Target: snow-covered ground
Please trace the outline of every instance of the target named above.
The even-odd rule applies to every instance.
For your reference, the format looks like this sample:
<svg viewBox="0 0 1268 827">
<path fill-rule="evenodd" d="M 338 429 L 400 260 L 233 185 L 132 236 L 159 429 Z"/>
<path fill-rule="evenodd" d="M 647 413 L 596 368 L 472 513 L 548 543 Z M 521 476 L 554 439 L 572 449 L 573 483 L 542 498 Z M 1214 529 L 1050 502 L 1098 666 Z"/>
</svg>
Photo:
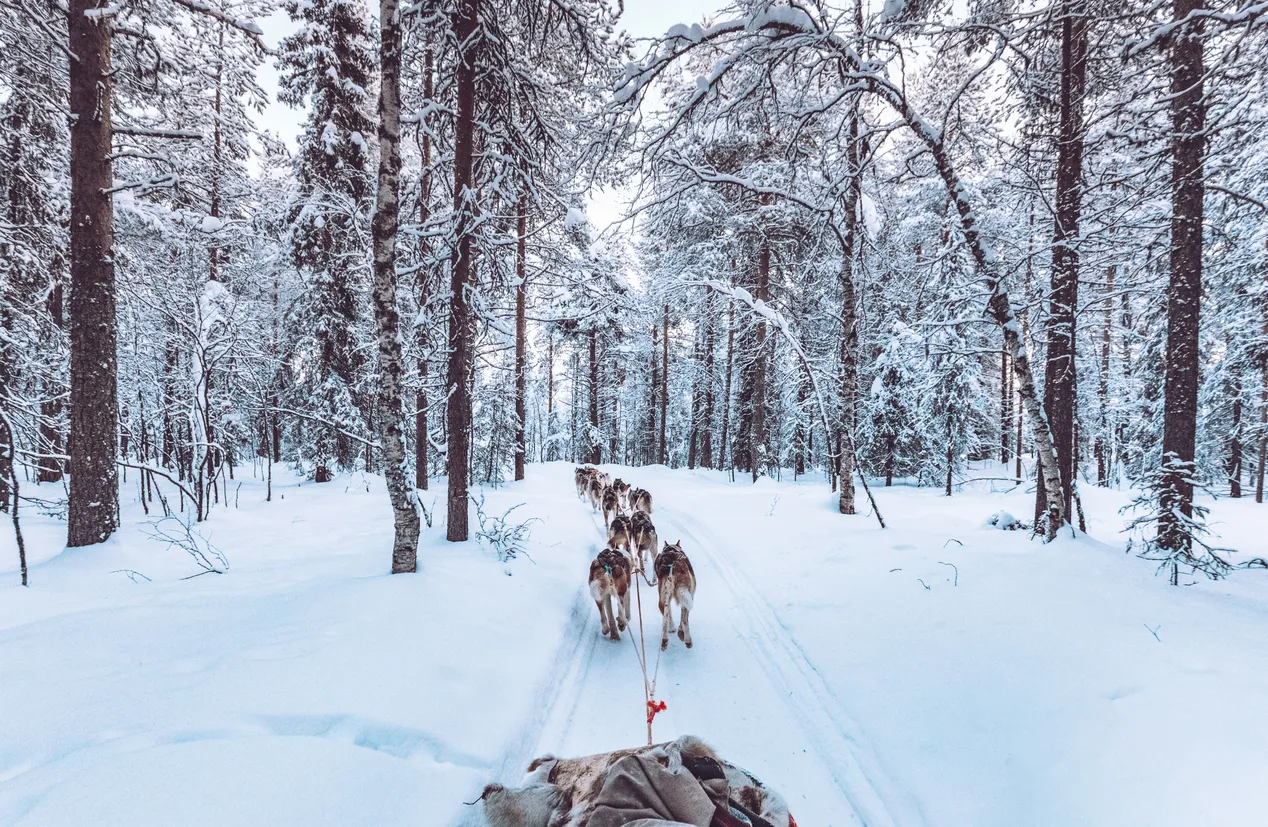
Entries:
<svg viewBox="0 0 1268 827">
<path fill-rule="evenodd" d="M 635 745 L 645 738 L 641 679 L 629 633 L 620 643 L 603 640 L 584 583 L 589 560 L 602 545 L 602 521 L 574 497 L 571 464 L 531 465 L 528 482 L 487 491 L 486 512 L 534 519 L 528 558 L 501 563 L 489 549 L 444 543 L 441 523 L 424 532 L 418 576 L 388 576 L 391 516 L 380 479 L 355 475 L 322 486 L 288 479 L 265 504 L 262 484 L 249 480 L 199 528 L 229 561 L 229 572 L 181 579 L 201 571 L 184 552 L 153 539 L 132 485 L 124 489 L 124 530 L 104 546 L 64 550 L 64 523 L 25 511 L 32 586 L 17 587 L 16 551 L 6 526 L 0 542 L 0 825 L 479 825 L 479 808 L 464 806 L 489 779 L 516 780 L 527 759 L 546 752 L 577 754 Z M 681 540 L 699 578 L 691 651 L 674 638 L 657 665 L 658 617 L 651 589 L 641 590 L 650 658 L 667 710 L 656 719 L 656 738 L 696 733 L 782 791 L 801 825 L 1249 825 L 1262 823 L 1268 803 L 1268 572 L 1238 572 L 1226 580 L 1171 588 L 1150 563 L 1123 553 L 1124 492 L 1083 489 L 1091 536 L 1045 545 L 983 525 L 1000 508 L 1025 517 L 1032 495 L 979 482 L 948 499 L 935 490 L 900 487 L 875 490 L 888 530 L 868 515 L 840 518 L 822 481 L 731 483 L 720 473 L 608 468 L 656 497 L 654 519 L 664 541 Z M 1224 545 L 1268 555 L 1268 506 L 1220 500 L 1211 514 Z M 443 486 L 428 495 L 443 510 Z"/>
</svg>

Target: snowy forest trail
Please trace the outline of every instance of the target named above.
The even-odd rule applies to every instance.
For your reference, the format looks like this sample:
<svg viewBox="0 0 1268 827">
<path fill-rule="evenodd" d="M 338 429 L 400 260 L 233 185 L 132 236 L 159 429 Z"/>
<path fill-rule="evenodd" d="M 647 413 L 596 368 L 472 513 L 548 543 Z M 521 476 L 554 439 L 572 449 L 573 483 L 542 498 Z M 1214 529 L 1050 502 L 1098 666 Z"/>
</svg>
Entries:
<svg viewBox="0 0 1268 827">
<path fill-rule="evenodd" d="M 710 530 L 685 509 L 670 506 L 682 493 L 662 484 L 656 487 L 653 519 L 662 542 L 681 540 L 697 574 L 698 592 L 691 622 L 695 648 L 687 650 L 674 634 L 666 651 L 658 653 L 661 624 L 655 588 L 640 580 L 640 594 L 631 597 L 631 623 L 619 643 L 602 638 L 598 616 L 583 582 L 579 585 L 572 617 L 547 681 L 540 689 L 532 707 L 543 711 L 530 722 L 503 763 L 501 778 L 514 779 L 532 757 L 548 754 L 582 755 L 640 744 L 646 738 L 642 676 L 638 661 L 640 597 L 649 677 L 655 679 L 656 697 L 668 705 L 655 719 L 653 737 L 658 743 L 686 734 L 701 736 L 729 758 L 747 766 L 785 795 L 801 823 L 824 825 L 860 824 L 887 827 L 924 824 L 918 809 L 895 790 L 860 731 L 751 579 L 761 573 L 745 574 L 710 538 Z M 597 538 L 589 553 L 591 558 L 605 546 L 602 515 L 591 513 Z M 578 501 L 559 507 L 590 511 L 588 504 Z M 475 813 L 462 819 L 469 825 L 481 824 Z M 630 475 L 630 469 L 613 468 L 614 473 Z"/>
</svg>

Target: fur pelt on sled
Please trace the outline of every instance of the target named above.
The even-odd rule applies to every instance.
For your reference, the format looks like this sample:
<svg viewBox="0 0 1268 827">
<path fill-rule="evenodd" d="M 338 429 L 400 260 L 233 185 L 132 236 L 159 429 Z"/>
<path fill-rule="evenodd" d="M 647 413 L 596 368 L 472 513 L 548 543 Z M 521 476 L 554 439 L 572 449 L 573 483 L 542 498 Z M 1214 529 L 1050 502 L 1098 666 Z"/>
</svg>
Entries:
<svg viewBox="0 0 1268 827">
<path fill-rule="evenodd" d="M 570 759 L 549 756 L 533 760 L 520 787 L 511 788 L 498 784 L 487 785 L 481 798 L 489 827 L 620 827 L 645 818 L 649 824 L 671 823 L 708 827 L 717 817 L 720 823 L 749 823 L 774 827 L 796 827 L 783 800 L 748 772 L 720 758 L 706 743 L 692 736 L 683 736 L 673 742 Z M 739 813 L 745 814 L 741 821 L 725 821 Z"/>
</svg>

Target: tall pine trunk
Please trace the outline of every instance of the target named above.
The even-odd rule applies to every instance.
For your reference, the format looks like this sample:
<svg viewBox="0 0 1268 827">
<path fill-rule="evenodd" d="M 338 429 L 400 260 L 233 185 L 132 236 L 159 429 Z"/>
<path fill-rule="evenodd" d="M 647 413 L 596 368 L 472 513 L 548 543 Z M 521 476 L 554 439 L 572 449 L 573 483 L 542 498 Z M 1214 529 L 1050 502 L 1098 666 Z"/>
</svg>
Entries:
<svg viewBox="0 0 1268 827">
<path fill-rule="evenodd" d="M 42 453 L 63 453 L 63 437 L 58 422 L 64 407 L 59 394 L 53 392 L 51 387 L 46 386 L 45 398 L 41 403 L 41 412 L 40 429 Z M 46 303 L 50 321 L 60 332 L 64 327 L 64 301 L 61 277 L 56 277 L 51 287 Z M 50 458 L 40 458 L 39 463 L 37 480 L 41 483 L 61 481 L 63 475 L 61 461 Z"/>
<path fill-rule="evenodd" d="M 660 413 L 658 455 L 658 460 L 660 464 L 668 465 L 667 442 L 668 389 L 669 371 L 669 306 L 667 301 L 663 307 L 662 357 L 660 395 Z"/>
<path fill-rule="evenodd" d="M 764 316 L 756 319 L 756 353 L 753 369 L 752 400 L 749 453 L 752 481 L 756 481 L 766 470 L 766 426 L 767 330 Z M 755 294 L 757 300 L 764 302 L 769 300 L 768 288 L 770 273 L 771 250 L 768 240 L 763 237 L 759 251 L 758 264 L 758 277 Z"/>
<path fill-rule="evenodd" d="M 1241 486 L 1243 445 L 1242 422 L 1243 405 L 1242 398 L 1243 389 L 1240 375 L 1234 375 L 1231 392 L 1232 396 L 1232 419 L 1228 447 L 1229 452 L 1226 465 L 1229 484 L 1229 498 L 1239 498 L 1243 495 Z"/>
<path fill-rule="evenodd" d="M 1065 516 L 1070 514 L 1075 473 L 1074 456 L 1075 412 L 1077 402 L 1076 341 L 1079 254 L 1077 246 L 1082 198 L 1083 116 L 1087 45 L 1085 0 L 1065 0 L 1061 22 L 1061 75 L 1059 105 L 1059 133 L 1057 145 L 1056 210 L 1053 239 L 1051 287 L 1047 328 L 1047 358 L 1045 366 L 1044 409 L 1051 430 Z"/>
<path fill-rule="evenodd" d="M 700 445 L 700 465 L 706 468 L 714 467 L 712 434 L 714 401 L 715 320 L 714 316 L 715 306 L 712 287 L 707 287 L 705 303 L 706 324 L 705 341 L 705 362 L 703 382 L 704 386 L 704 396 L 702 416 L 700 427 L 701 434 Z"/>
<path fill-rule="evenodd" d="M 372 227 L 374 266 L 373 302 L 378 339 L 379 385 L 375 417 L 382 449 L 384 475 L 394 515 L 394 537 L 391 573 L 415 572 L 420 521 L 406 473 L 406 456 L 402 394 L 404 363 L 397 298 L 396 247 L 399 220 L 400 122 L 401 29 L 396 0 L 380 0 L 380 29 L 379 162 L 377 195 Z"/>
<path fill-rule="evenodd" d="M 110 64 L 111 15 L 89 16 L 88 12 L 104 6 L 100 0 L 70 0 L 68 23 L 69 45 L 75 59 L 70 60 L 70 203 L 71 291 L 69 303 L 70 327 L 70 475 L 67 546 L 82 546 L 106 541 L 118 525 L 116 300 L 113 248 L 113 225 L 111 153 L 112 70 Z"/>
<path fill-rule="evenodd" d="M 419 353 L 418 362 L 419 385 L 415 399 L 416 410 L 415 417 L 415 486 L 419 489 L 428 490 L 430 474 L 430 436 L 428 384 L 430 376 L 430 356 L 431 342 L 428 322 L 420 318 L 417 340 Z M 431 134 L 427 122 L 427 116 L 423 113 L 421 123 L 421 173 L 419 203 L 419 224 L 423 227 L 430 218 L 432 179 L 431 163 L 432 147 Z M 420 308 L 428 308 L 433 286 L 432 269 L 428 261 L 431 251 L 430 241 L 425 234 L 420 234 L 420 266 L 418 278 L 418 303 Z M 424 49 L 424 98 L 430 102 L 434 94 L 434 60 L 431 47 Z M 432 311 L 428 309 L 424 313 L 429 317 Z"/>
<path fill-rule="evenodd" d="M 1100 370 L 1098 389 L 1100 420 L 1094 450 L 1097 463 L 1097 485 L 1103 487 L 1108 487 L 1112 469 L 1112 428 L 1109 413 L 1109 392 L 1112 338 L 1113 302 L 1114 285 L 1116 274 L 1116 265 L 1111 263 L 1107 269 L 1106 295 L 1104 314 L 1104 322 L 1101 339 Z"/>
<path fill-rule="evenodd" d="M 857 142 L 858 132 L 858 117 L 851 117 L 848 157 L 853 176 L 843 210 L 844 227 L 841 237 L 841 253 L 842 325 L 839 355 L 840 365 L 840 381 L 839 394 L 841 407 L 837 434 L 836 481 L 838 485 L 838 512 L 847 516 L 857 513 L 854 496 L 855 450 L 854 433 L 857 403 L 858 338 L 857 325 L 857 302 L 853 277 L 857 228 L 857 213 L 861 187 L 860 155 Z M 825 434 L 830 449 L 832 438 Z"/>
<path fill-rule="evenodd" d="M 734 467 L 734 461 L 729 452 L 731 448 L 729 444 L 731 415 L 731 405 L 734 361 L 734 341 L 735 335 L 734 302 L 728 302 L 728 327 L 726 364 L 723 395 L 721 400 L 722 414 L 722 424 L 719 461 L 720 466 L 724 469 Z"/>
<path fill-rule="evenodd" d="M 454 143 L 454 207 L 456 243 L 451 260 L 451 298 L 447 386 L 448 394 L 447 412 L 448 430 L 447 465 L 448 478 L 447 539 L 454 542 L 466 541 L 469 535 L 468 500 L 472 420 L 471 380 L 474 365 L 475 329 L 476 316 L 472 303 L 475 289 L 473 261 L 474 247 L 475 192 L 474 186 L 475 92 L 479 41 L 476 34 L 480 0 L 459 0 L 454 29 L 456 41 L 461 45 L 455 80 L 457 103 Z"/>
<path fill-rule="evenodd" d="M 525 476 L 526 438 L 526 375 L 527 371 L 526 300 L 527 291 L 526 268 L 527 197 L 521 194 L 517 222 L 516 273 L 517 277 L 515 315 L 516 324 L 515 335 L 515 419 L 514 480 L 523 480 Z"/>
<path fill-rule="evenodd" d="M 656 422 L 657 397 L 659 388 L 659 383 L 657 363 L 658 337 L 658 327 L 654 322 L 651 327 L 651 358 L 647 423 L 648 433 L 647 464 L 653 464 L 657 461 Z"/>
<path fill-rule="evenodd" d="M 1202 273 L 1206 105 L 1204 94 L 1203 26 L 1200 19 L 1189 22 L 1175 32 L 1171 43 L 1172 175 L 1172 205 L 1169 278 L 1167 309 L 1168 326 L 1164 386 L 1163 450 L 1157 543 L 1174 557 L 1190 555 L 1191 537 L 1186 521 L 1192 514 L 1193 484 L 1199 379 L 1199 331 Z M 1203 0 L 1174 0 L 1173 21 L 1182 21 L 1203 10 Z"/>
<path fill-rule="evenodd" d="M 599 414 L 599 366 L 597 348 L 597 332 L 592 328 L 588 333 L 589 379 L 589 426 L 587 438 L 587 450 L 585 462 L 592 464 L 598 464 L 602 461 Z"/>
</svg>

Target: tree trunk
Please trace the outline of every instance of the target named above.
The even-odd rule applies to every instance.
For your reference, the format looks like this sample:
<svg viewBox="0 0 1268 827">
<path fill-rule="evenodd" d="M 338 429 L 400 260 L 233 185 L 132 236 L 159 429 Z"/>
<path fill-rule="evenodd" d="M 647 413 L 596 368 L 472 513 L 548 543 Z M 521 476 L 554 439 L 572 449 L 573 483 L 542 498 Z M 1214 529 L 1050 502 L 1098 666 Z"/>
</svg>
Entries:
<svg viewBox="0 0 1268 827">
<path fill-rule="evenodd" d="M 526 299 L 527 290 L 526 267 L 527 198 L 521 194 L 517 222 L 516 270 L 517 281 L 516 292 L 515 373 L 515 415 L 514 480 L 523 480 L 525 476 L 526 438 L 526 376 L 527 372 Z"/>
<path fill-rule="evenodd" d="M 1099 415 L 1100 419 L 1094 450 L 1097 463 L 1097 485 L 1103 487 L 1108 487 L 1111 474 L 1111 459 L 1112 428 L 1109 415 L 1109 393 L 1114 284 L 1116 273 L 1116 265 L 1111 263 L 1107 269 L 1106 295 L 1101 345 L 1100 372 L 1098 386 Z"/>
<path fill-rule="evenodd" d="M 396 0 L 380 0 L 380 40 L 379 151 L 378 187 L 372 229 L 374 264 L 373 300 L 378 338 L 379 390 L 375 412 L 382 451 L 384 476 L 394 515 L 394 538 L 391 571 L 395 573 L 416 572 L 420 521 L 406 473 L 406 456 L 402 394 L 404 367 L 397 296 L 396 249 L 399 216 L 400 134 L 400 87 L 402 38 Z"/>
<path fill-rule="evenodd" d="M 455 542 L 466 541 L 469 535 L 468 504 L 469 456 L 471 448 L 472 424 L 471 376 L 474 366 L 475 327 L 476 319 L 472 302 L 475 289 L 473 262 L 475 194 L 473 177 L 474 167 L 476 62 L 480 45 L 476 32 L 480 0 L 460 0 L 454 26 L 455 39 L 461 46 L 455 81 L 457 101 L 454 148 L 454 213 L 456 242 L 452 255 L 447 407 L 448 437 L 447 459 L 448 495 L 447 540 Z"/>
<path fill-rule="evenodd" d="M 948 497 L 952 496 L 954 451 L 953 450 L 953 418 L 949 411 L 946 417 L 946 434 L 945 457 L 946 464 L 945 485 L 945 495 Z"/>
<path fill-rule="evenodd" d="M 429 360 L 431 347 L 429 324 L 424 320 L 420 320 L 417 336 L 419 354 L 418 363 L 419 385 L 415 399 L 416 412 L 415 417 L 415 487 L 426 491 L 429 486 L 430 435 L 428 385 L 430 372 Z M 421 116 L 421 170 L 419 204 L 419 223 L 422 227 L 430 219 L 432 174 L 431 167 L 432 143 L 426 113 Z M 424 234 L 420 234 L 420 266 L 418 280 L 418 303 L 420 308 L 428 308 L 432 291 L 432 270 L 427 260 L 431 252 L 430 240 Z M 429 47 L 424 50 L 424 98 L 429 101 L 434 97 L 433 50 Z"/>
<path fill-rule="evenodd" d="M 837 434 L 836 481 L 838 488 L 838 512 L 844 515 L 854 515 L 856 511 L 854 485 L 855 464 L 856 460 L 854 434 L 857 407 L 858 333 L 857 327 L 858 309 L 853 275 L 857 229 L 857 213 L 861 190 L 861 174 L 857 139 L 858 131 L 858 118 L 852 116 L 850 126 L 850 142 L 847 156 L 854 176 L 849 187 L 843 211 L 844 224 L 841 239 L 841 251 L 842 327 L 839 353 L 840 367 L 840 383 L 839 392 L 841 408 Z"/>
<path fill-rule="evenodd" d="M 1051 288 L 1047 329 L 1047 358 L 1045 367 L 1044 408 L 1052 435 L 1065 515 L 1071 514 L 1074 474 L 1074 420 L 1077 397 L 1076 357 L 1076 334 L 1079 264 L 1078 241 L 1082 193 L 1083 111 L 1087 45 L 1085 0 L 1064 0 L 1061 22 L 1061 69 L 1056 184 L 1056 212 L 1053 238 Z"/>
<path fill-rule="evenodd" d="M 701 425 L 700 456 L 701 467 L 714 468 L 712 432 L 714 401 L 714 391 L 715 329 L 713 289 L 707 286 L 705 304 L 706 321 L 705 344 L 705 364 L 703 381 L 704 387 L 704 396 Z"/>
<path fill-rule="evenodd" d="M 1204 192 L 1203 171 L 1206 111 L 1204 90 L 1203 27 L 1200 18 L 1175 31 L 1171 45 L 1172 171 L 1172 204 L 1169 287 L 1167 293 L 1168 330 L 1164 380 L 1163 471 L 1159 505 L 1158 546 L 1174 555 L 1187 556 L 1191 550 L 1191 533 L 1184 520 L 1191 517 L 1199 377 L 1199 328 L 1202 276 Z M 1172 20 L 1181 21 L 1204 9 L 1203 0 L 1174 0 Z"/>
<path fill-rule="evenodd" d="M 1001 348 L 1000 356 L 1001 384 L 1001 462 L 1006 468 L 1010 458 L 1010 449 L 1012 430 L 1012 396 L 1011 375 L 1009 365 L 1007 349 Z"/>
<path fill-rule="evenodd" d="M 602 460 L 601 451 L 599 412 L 599 367 L 597 349 L 597 332 L 592 328 L 588 334 L 589 378 L 589 428 L 586 441 L 587 447 L 585 462 L 598 465 Z"/>
<path fill-rule="evenodd" d="M 668 465 L 667 444 L 668 385 L 669 373 L 669 304 L 665 303 L 663 309 L 662 357 L 660 395 L 660 413 L 658 455 L 659 464 Z"/>
<path fill-rule="evenodd" d="M 63 401 L 53 392 L 51 387 L 46 386 L 45 393 L 46 399 L 41 402 L 41 419 L 39 428 L 41 437 L 42 453 L 56 454 L 63 453 L 63 435 L 57 423 L 63 411 Z M 58 276 L 51 286 L 46 303 L 46 308 L 51 322 L 60 331 L 64 328 L 64 302 L 62 281 Z M 37 480 L 41 483 L 61 481 L 63 475 L 62 466 L 59 460 L 41 457 L 38 461 L 38 473 Z"/>
<path fill-rule="evenodd" d="M 1240 498 L 1242 494 L 1241 486 L 1243 443 L 1242 438 L 1242 415 L 1243 411 L 1242 394 L 1242 384 L 1240 376 L 1234 376 L 1232 391 L 1232 418 L 1228 448 L 1227 470 L 1230 488 L 1229 493 L 1230 498 Z"/>
<path fill-rule="evenodd" d="M 658 337 L 658 327 L 653 323 L 651 330 L 651 366 L 649 388 L 648 416 L 647 420 L 648 434 L 647 464 L 654 464 L 657 460 L 657 440 L 656 419 L 657 397 L 659 383 L 657 363 Z"/>
<path fill-rule="evenodd" d="M 733 376 L 735 324 L 734 321 L 734 302 L 728 302 L 728 328 L 726 366 L 723 396 L 721 402 L 723 420 L 722 425 L 719 461 L 720 466 L 724 469 L 734 467 L 734 462 L 729 453 L 730 414 Z"/>
<path fill-rule="evenodd" d="M 545 460 L 550 461 L 556 458 L 555 442 L 553 438 L 554 432 L 554 373 L 553 369 L 554 361 L 554 342 L 553 335 L 548 335 L 547 370 L 547 403 Z"/>
<path fill-rule="evenodd" d="M 753 367 L 752 407 L 749 446 L 752 481 L 756 482 L 766 469 L 766 390 L 767 356 L 766 352 L 767 334 L 765 317 L 759 317 L 756 321 L 755 335 L 757 350 Z M 758 258 L 758 277 L 755 294 L 756 299 L 764 302 L 769 299 L 768 291 L 771 253 L 768 241 L 763 237 Z"/>
<path fill-rule="evenodd" d="M 87 13 L 102 5 L 96 0 L 71 0 L 68 21 L 69 46 L 76 59 L 70 61 L 71 160 L 70 241 L 71 252 L 70 337 L 70 433 L 71 471 L 68 518 L 68 546 L 83 546 L 105 541 L 118 527 L 116 305 L 114 261 L 111 151 L 112 70 L 110 64 L 111 16 L 90 17 Z"/>
</svg>

